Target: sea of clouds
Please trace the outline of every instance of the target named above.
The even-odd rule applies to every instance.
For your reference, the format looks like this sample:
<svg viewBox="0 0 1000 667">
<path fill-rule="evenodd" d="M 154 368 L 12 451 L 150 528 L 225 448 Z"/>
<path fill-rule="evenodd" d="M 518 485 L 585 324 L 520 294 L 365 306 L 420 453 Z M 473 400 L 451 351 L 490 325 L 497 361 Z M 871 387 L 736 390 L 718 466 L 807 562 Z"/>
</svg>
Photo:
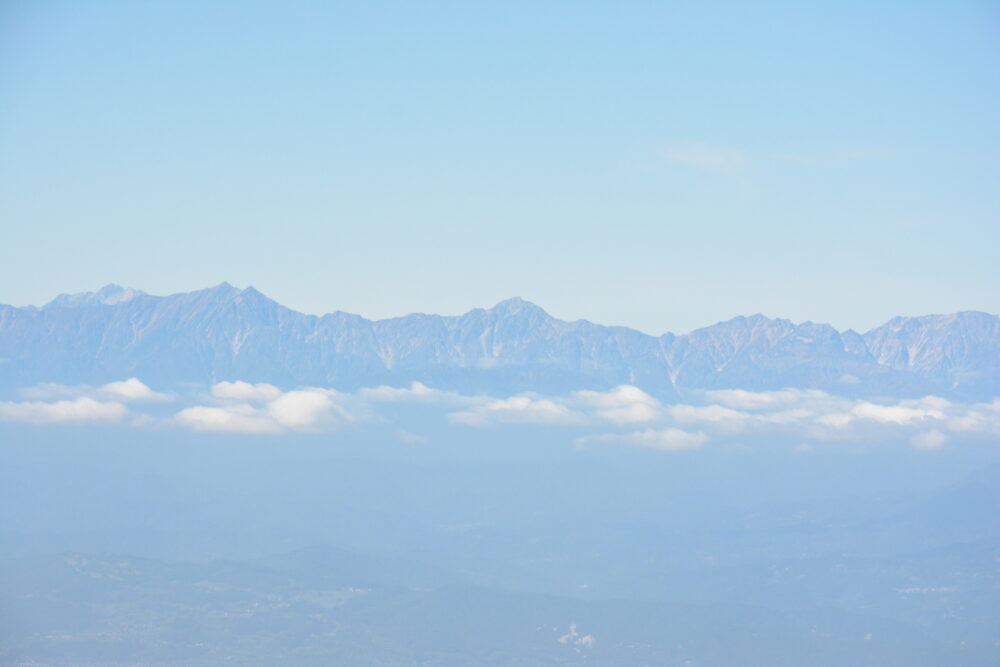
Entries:
<svg viewBox="0 0 1000 667">
<path fill-rule="evenodd" d="M 664 403 L 635 386 L 622 385 L 606 391 L 580 390 L 556 397 L 524 392 L 513 396 L 468 395 L 435 389 L 416 381 L 407 387 L 378 386 L 347 393 L 330 388 L 308 387 L 285 390 L 266 383 L 222 382 L 185 394 L 157 392 L 135 377 L 97 387 L 44 384 L 21 390 L 20 400 L 0 402 L 0 421 L 39 424 L 119 424 L 144 428 L 173 428 L 207 432 L 273 436 L 297 432 L 336 432 L 391 421 L 386 409 L 393 404 L 413 404 L 442 417 L 445 424 L 460 428 L 484 429 L 515 425 L 529 425 L 571 430 L 577 447 L 621 446 L 673 451 L 696 449 L 715 441 L 757 437 L 783 438 L 802 443 L 906 441 L 921 449 L 938 449 L 963 438 L 1000 440 L 1000 398 L 988 403 L 960 404 L 935 396 L 879 402 L 844 398 L 817 390 L 793 388 L 759 392 L 735 389 L 702 392 L 683 403 Z M 401 430 L 410 441 L 419 442 L 423 436 Z"/>
</svg>

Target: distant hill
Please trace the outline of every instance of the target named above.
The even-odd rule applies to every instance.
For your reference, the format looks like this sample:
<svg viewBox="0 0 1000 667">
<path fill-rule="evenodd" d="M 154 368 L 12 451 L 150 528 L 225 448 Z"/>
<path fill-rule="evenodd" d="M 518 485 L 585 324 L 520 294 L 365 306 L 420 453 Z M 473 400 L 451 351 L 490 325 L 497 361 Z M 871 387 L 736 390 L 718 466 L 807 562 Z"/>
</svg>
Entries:
<svg viewBox="0 0 1000 667">
<path fill-rule="evenodd" d="M 161 297 L 111 284 L 98 291 L 60 296 L 41 308 L 0 306 L 0 387 L 7 390 L 43 382 L 96 384 L 135 376 L 156 387 L 227 380 L 266 381 L 282 386 L 319 385 L 348 389 L 381 384 L 403 384 L 417 380 L 439 388 L 479 392 L 560 391 L 634 384 L 668 401 L 692 390 L 735 388 L 762 390 L 790 387 L 816 388 L 848 396 L 917 396 L 932 394 L 969 400 L 989 399 L 1000 393 L 1000 316 L 975 311 L 920 317 L 897 317 L 865 334 L 810 322 L 799 324 L 758 315 L 739 317 L 682 335 L 651 336 L 629 328 L 558 320 L 533 303 L 516 298 L 457 316 L 416 314 L 376 321 L 340 311 L 318 317 L 290 310 L 252 288 L 240 289 L 226 283 L 207 289 Z"/>
</svg>

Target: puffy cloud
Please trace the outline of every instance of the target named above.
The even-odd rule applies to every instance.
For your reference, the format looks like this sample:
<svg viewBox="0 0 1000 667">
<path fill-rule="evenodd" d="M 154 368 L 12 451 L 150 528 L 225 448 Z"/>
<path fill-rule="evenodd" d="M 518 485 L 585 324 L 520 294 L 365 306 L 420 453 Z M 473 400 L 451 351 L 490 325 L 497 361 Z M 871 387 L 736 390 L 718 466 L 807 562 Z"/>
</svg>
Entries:
<svg viewBox="0 0 1000 667">
<path fill-rule="evenodd" d="M 866 420 L 885 424 L 906 425 L 931 419 L 942 420 L 946 418 L 942 408 L 948 407 L 947 401 L 932 396 L 918 401 L 904 401 L 895 405 L 881 405 L 865 401 L 857 402 L 848 412 L 835 412 L 819 416 L 816 421 L 821 424 L 838 428 L 843 428 L 858 420 Z"/>
<path fill-rule="evenodd" d="M 382 386 L 371 388 L 364 388 L 358 391 L 358 397 L 362 400 L 379 403 L 419 403 L 449 405 L 467 405 L 482 400 L 475 397 L 466 396 L 453 392 L 434 389 L 420 382 L 414 381 L 409 387 L 401 388 L 386 386 Z"/>
<path fill-rule="evenodd" d="M 589 633 L 585 635 L 581 636 L 577 630 L 577 624 L 571 624 L 569 627 L 569 632 L 557 638 L 557 641 L 561 644 L 569 644 L 575 646 L 575 650 L 579 652 L 581 648 L 592 648 L 597 642 L 596 637 Z"/>
<path fill-rule="evenodd" d="M 276 386 L 265 383 L 252 384 L 242 381 L 229 382 L 225 381 L 212 385 L 211 394 L 217 398 L 255 403 L 262 403 L 274 400 L 280 396 L 281 392 Z"/>
<path fill-rule="evenodd" d="M 499 424 L 526 424 L 576 426 L 585 422 L 584 416 L 572 410 L 564 404 L 549 399 L 536 397 L 531 395 L 522 395 L 501 399 L 490 399 L 465 411 L 455 412 L 448 415 L 449 422 L 471 426 L 484 427 Z"/>
<path fill-rule="evenodd" d="M 173 420 L 178 424 L 199 431 L 227 433 L 256 434 L 276 434 L 282 431 L 281 427 L 271 419 L 260 415 L 258 411 L 251 406 L 245 404 L 223 407 L 197 406 L 185 409 L 176 414 Z"/>
<path fill-rule="evenodd" d="M 285 392 L 267 405 L 266 411 L 270 417 L 283 426 L 294 429 L 314 429 L 326 426 L 331 426 L 340 421 L 352 422 L 355 418 L 346 410 L 333 401 L 339 396 L 336 391 L 317 389 L 305 389 Z"/>
<path fill-rule="evenodd" d="M 283 392 L 272 385 L 262 384 L 254 385 L 238 382 L 214 384 L 211 395 L 221 401 L 218 405 L 193 407 L 180 411 L 172 420 L 178 425 L 204 431 L 262 434 L 277 434 L 286 430 L 309 431 L 333 428 L 357 420 L 358 416 L 341 404 L 351 397 L 331 389 L 307 388 Z M 241 396 L 249 402 L 229 400 Z M 357 406 L 357 413 L 364 414 L 363 406 Z"/>
<path fill-rule="evenodd" d="M 597 418 L 620 425 L 655 421 L 663 416 L 662 407 L 659 401 L 637 387 L 629 385 L 620 385 L 607 392 L 587 391 L 578 391 L 571 396 L 584 407 L 592 409 Z"/>
<path fill-rule="evenodd" d="M 399 388 L 384 385 L 372 388 L 364 388 L 359 391 L 359 396 L 369 400 L 387 402 L 403 402 L 413 400 L 421 401 L 430 398 L 437 392 L 421 382 L 414 381 L 408 388 Z"/>
<path fill-rule="evenodd" d="M 851 410 L 851 414 L 855 417 L 879 422 L 903 425 L 918 420 L 924 420 L 930 417 L 943 418 L 942 414 L 938 412 L 906 407 L 901 405 L 886 406 L 865 402 L 858 405 Z"/>
<path fill-rule="evenodd" d="M 118 422 L 125 418 L 128 413 L 127 407 L 118 402 L 102 402 L 89 397 L 80 397 L 75 399 L 52 402 L 0 402 L 0 421 L 19 421 L 39 424 L 67 422 Z"/>
<path fill-rule="evenodd" d="M 99 390 L 100 394 L 118 399 L 124 401 L 168 401 L 172 398 L 165 394 L 156 392 L 135 377 L 124 381 L 112 382 L 102 386 Z"/>
<path fill-rule="evenodd" d="M 790 388 L 782 390 L 757 392 L 739 389 L 715 390 L 705 392 L 709 400 L 731 408 L 743 410 L 756 410 L 775 409 L 800 404 L 807 401 L 825 400 L 831 398 L 828 393 L 818 390 L 805 390 Z"/>
<path fill-rule="evenodd" d="M 134 377 L 123 381 L 112 382 L 99 387 L 94 387 L 87 385 L 72 386 L 55 383 L 44 383 L 23 390 L 19 393 L 26 398 L 36 400 L 50 400 L 60 398 L 90 397 L 96 400 L 128 402 L 152 402 L 173 400 L 171 396 L 154 391 L 138 379 Z"/>
<path fill-rule="evenodd" d="M 571 393 L 568 397 L 543 397 L 532 394 L 526 394 L 504 398 L 465 397 L 472 404 L 465 410 L 449 414 L 448 419 L 454 423 L 480 427 L 502 424 L 537 424 L 579 426 L 598 420 L 623 425 L 655 421 L 664 417 L 663 407 L 658 400 L 636 387 L 629 385 L 620 385 L 606 392 L 583 390 Z"/>
<path fill-rule="evenodd" d="M 675 428 L 668 428 L 660 430 L 650 429 L 629 433 L 613 433 L 580 437 L 576 439 L 575 444 L 581 448 L 588 448 L 598 446 L 618 446 L 654 449 L 664 451 L 679 451 L 699 448 L 709 440 L 708 436 L 701 432 L 690 432 Z"/>
</svg>

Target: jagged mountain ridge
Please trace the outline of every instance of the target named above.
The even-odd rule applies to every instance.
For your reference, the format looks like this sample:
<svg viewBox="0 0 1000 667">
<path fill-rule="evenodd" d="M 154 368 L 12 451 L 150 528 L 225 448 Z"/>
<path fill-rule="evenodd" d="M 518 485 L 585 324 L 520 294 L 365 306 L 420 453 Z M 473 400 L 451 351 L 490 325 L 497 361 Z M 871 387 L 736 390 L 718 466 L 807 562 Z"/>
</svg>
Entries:
<svg viewBox="0 0 1000 667">
<path fill-rule="evenodd" d="M 651 336 L 629 328 L 559 320 L 532 303 L 516 298 L 457 316 L 416 314 L 376 321 L 340 311 L 320 316 L 303 314 L 284 307 L 251 287 L 242 290 L 225 283 L 208 289 L 162 297 L 109 284 L 98 292 L 59 296 L 41 308 L 0 306 L 0 386 L 9 389 L 45 382 L 96 384 L 133 376 L 160 387 L 238 379 L 271 382 L 281 386 L 320 385 L 346 389 L 383 384 L 401 385 L 416 380 L 441 388 L 488 393 L 523 391 L 553 392 L 633 383 L 669 401 L 694 390 L 733 388 L 760 390 L 789 387 L 816 388 L 847 395 L 900 396 L 933 394 L 984 400 L 1000 393 L 1000 316 L 975 311 L 913 318 L 898 317 L 864 335 L 810 322 L 800 324 L 761 316 L 739 317 L 682 335 Z"/>
</svg>

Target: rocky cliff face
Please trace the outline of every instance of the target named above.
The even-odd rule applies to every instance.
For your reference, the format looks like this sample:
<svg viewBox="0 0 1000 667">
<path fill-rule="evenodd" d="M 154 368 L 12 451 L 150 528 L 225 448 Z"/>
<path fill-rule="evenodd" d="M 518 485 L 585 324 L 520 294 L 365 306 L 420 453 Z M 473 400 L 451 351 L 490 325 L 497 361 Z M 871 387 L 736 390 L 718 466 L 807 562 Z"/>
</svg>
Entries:
<svg viewBox="0 0 1000 667">
<path fill-rule="evenodd" d="M 688 391 L 719 388 L 774 389 L 786 387 L 817 388 L 848 395 L 921 395 L 932 393 L 969 399 L 986 399 L 1000 393 L 1000 317 L 978 312 L 895 319 L 863 335 L 809 322 L 802 324 L 762 316 L 740 317 L 683 335 L 650 336 L 628 328 L 557 320 L 535 305 L 517 298 L 455 317 L 415 314 L 375 322 L 342 311 L 318 317 L 287 309 L 252 288 L 241 290 L 225 283 L 209 289 L 162 297 L 110 285 L 95 293 L 63 295 L 41 308 L 0 306 L 0 385 L 7 390 L 43 382 L 96 384 L 133 376 L 160 387 L 238 379 L 271 382 L 282 386 L 321 385 L 345 389 L 418 380 L 441 388 L 488 393 L 527 391 L 551 392 L 635 384 L 669 401 Z"/>
</svg>

